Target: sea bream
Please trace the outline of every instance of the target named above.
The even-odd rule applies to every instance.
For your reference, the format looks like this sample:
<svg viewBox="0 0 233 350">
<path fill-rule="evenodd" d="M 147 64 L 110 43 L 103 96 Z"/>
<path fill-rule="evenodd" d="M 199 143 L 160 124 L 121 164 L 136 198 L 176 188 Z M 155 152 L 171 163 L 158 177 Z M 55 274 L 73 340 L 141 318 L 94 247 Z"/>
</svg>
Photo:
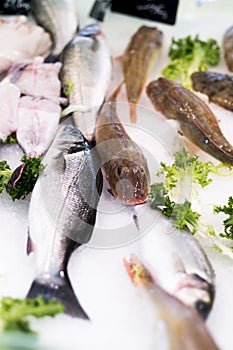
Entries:
<svg viewBox="0 0 233 350">
<path fill-rule="evenodd" d="M 150 176 L 147 161 L 141 149 L 131 138 L 126 131 L 117 114 L 117 107 L 116 98 L 119 92 L 120 85 L 116 90 L 103 105 L 98 114 L 96 119 L 95 136 L 97 150 L 100 156 L 101 162 L 111 194 L 121 202 L 127 205 L 141 204 L 146 202 L 150 183 Z"/>
<path fill-rule="evenodd" d="M 40 176 L 33 190 L 29 208 L 29 229 L 28 254 L 33 249 L 36 259 L 37 275 L 28 293 L 29 299 L 41 294 L 47 299 L 55 297 L 65 305 L 65 312 L 75 317 L 88 318 L 78 301 L 74 292 L 68 275 L 67 266 L 71 255 L 76 248 L 90 240 L 95 223 L 97 207 L 102 185 L 102 177 L 95 164 L 95 159 L 87 141 L 79 131 L 71 125 L 62 125 L 52 145 L 42 161 L 47 165 L 44 171 Z"/>
<path fill-rule="evenodd" d="M 50 33 L 53 42 L 52 53 L 53 56 L 58 56 L 62 51 L 68 42 L 74 37 L 77 30 L 79 22 L 76 3 L 75 0 L 30 0 L 31 9 L 32 13 L 37 23 L 43 27 L 46 31 Z"/>
<path fill-rule="evenodd" d="M 196 94 L 178 84 L 180 83 L 173 82 L 164 78 L 160 78 L 149 83 L 146 90 L 148 96 L 156 110 L 160 112 L 168 119 L 173 119 L 178 121 L 181 133 L 188 138 L 192 142 L 203 150 L 222 162 L 233 166 L 233 147 L 224 136 L 220 128 L 216 117 L 212 111 L 204 101 L 199 98 Z"/>
<path fill-rule="evenodd" d="M 124 260 L 125 267 L 130 278 L 137 288 L 141 290 L 142 297 L 146 298 L 154 311 L 155 340 L 156 344 L 155 348 L 171 350 L 215 350 L 219 349 L 217 345 L 208 330 L 205 324 L 196 313 L 196 312 L 184 304 L 174 296 L 166 292 L 157 282 L 150 272 L 136 256 L 133 254 L 129 260 Z M 160 333 L 156 333 L 156 326 L 163 325 L 163 339 L 159 338 Z"/>
<path fill-rule="evenodd" d="M 88 25 L 78 32 L 76 36 L 65 48 L 61 56 L 61 60 L 63 64 L 60 75 L 63 89 L 68 98 L 70 105 L 68 108 L 66 113 L 73 112 L 73 116 L 75 124 L 83 133 L 87 132 L 89 128 L 93 128 L 95 124 L 95 114 L 103 102 L 110 82 L 112 71 L 112 64 L 109 51 L 99 25 L 96 23 L 94 24 Z"/>
<path fill-rule="evenodd" d="M 154 222 L 156 223 L 155 227 L 140 240 L 141 251 L 144 263 L 154 277 L 165 290 L 178 298 L 185 304 L 193 308 L 204 320 L 208 317 L 213 305 L 215 294 L 215 273 L 211 264 L 206 254 L 196 238 L 188 232 L 174 228 L 171 221 L 164 217 L 158 212 L 153 210 Z"/>
</svg>

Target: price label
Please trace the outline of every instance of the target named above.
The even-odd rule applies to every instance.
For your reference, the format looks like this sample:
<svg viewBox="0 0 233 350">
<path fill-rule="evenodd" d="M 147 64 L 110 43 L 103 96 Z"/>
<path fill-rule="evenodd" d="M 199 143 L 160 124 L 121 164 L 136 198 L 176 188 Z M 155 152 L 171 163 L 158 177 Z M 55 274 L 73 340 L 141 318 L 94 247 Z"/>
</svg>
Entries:
<svg viewBox="0 0 233 350">
<path fill-rule="evenodd" d="M 0 13 L 2 14 L 15 15 L 20 14 L 18 15 L 26 14 L 29 12 L 30 8 L 30 0 L 5 0 L 0 2 Z"/>
<path fill-rule="evenodd" d="M 163 0 L 159 1 L 149 0 L 137 0 L 130 2 L 120 2 L 117 0 L 112 0 L 111 10 L 114 11 L 129 15 L 148 19 L 169 24 L 175 24 L 177 11 L 179 0 Z"/>
</svg>

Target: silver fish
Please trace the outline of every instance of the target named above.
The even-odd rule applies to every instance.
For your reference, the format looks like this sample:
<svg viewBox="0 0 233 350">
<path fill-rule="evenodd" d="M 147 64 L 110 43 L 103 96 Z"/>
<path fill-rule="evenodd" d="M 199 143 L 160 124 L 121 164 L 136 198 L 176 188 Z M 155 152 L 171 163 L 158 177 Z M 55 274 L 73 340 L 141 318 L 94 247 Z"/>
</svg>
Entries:
<svg viewBox="0 0 233 350">
<path fill-rule="evenodd" d="M 65 305 L 65 312 L 75 317 L 88 318 L 75 295 L 67 271 L 67 266 L 72 252 L 79 246 L 88 242 L 92 234 L 96 217 L 96 209 L 102 184 L 102 178 L 100 173 L 96 171 L 94 158 L 88 143 L 79 130 L 70 125 L 61 127 L 53 143 L 44 159 L 46 168 L 39 178 L 33 190 L 29 210 L 29 229 L 28 254 L 34 248 L 35 252 L 37 271 L 37 277 L 33 282 L 28 293 L 29 298 L 42 294 L 48 300 L 54 296 Z"/>
<path fill-rule="evenodd" d="M 67 112 L 74 112 L 73 116 L 75 124 L 83 133 L 88 129 L 94 127 L 95 123 L 95 113 L 93 113 L 93 109 L 98 110 L 103 102 L 110 82 L 112 71 L 112 64 L 110 54 L 100 28 L 98 24 L 92 24 L 83 28 L 71 42 L 66 47 L 61 56 L 62 66 L 60 77 L 63 89 L 66 91 L 70 105 L 67 110 Z"/>
<path fill-rule="evenodd" d="M 153 308 L 157 317 L 158 324 L 162 322 L 165 329 L 166 339 L 161 339 L 163 345 L 156 344 L 155 348 L 159 349 L 182 350 L 215 350 L 219 349 L 204 323 L 193 310 L 184 304 L 174 296 L 166 292 L 157 282 L 151 274 L 149 269 L 146 268 L 136 256 L 132 256 L 129 261 L 125 260 L 125 266 L 129 276 L 136 286 L 141 287 L 142 292 L 144 292 L 144 297 L 148 297 L 149 301 Z"/>
<path fill-rule="evenodd" d="M 53 42 L 53 46 L 52 53 L 55 56 L 59 55 L 67 43 L 74 37 L 77 30 L 79 21 L 76 7 L 75 0 L 31 0 L 31 9 L 34 17 L 38 24 L 40 24 L 46 31 L 50 33 Z"/>
<path fill-rule="evenodd" d="M 183 230 L 175 229 L 170 221 L 162 217 L 160 213 L 153 211 L 156 224 L 155 228 L 150 232 L 141 240 L 142 252 L 146 265 L 157 280 L 167 291 L 174 295 L 187 305 L 196 310 L 203 319 L 207 318 L 212 308 L 215 295 L 215 274 L 211 264 L 199 242 L 189 233 Z"/>
</svg>

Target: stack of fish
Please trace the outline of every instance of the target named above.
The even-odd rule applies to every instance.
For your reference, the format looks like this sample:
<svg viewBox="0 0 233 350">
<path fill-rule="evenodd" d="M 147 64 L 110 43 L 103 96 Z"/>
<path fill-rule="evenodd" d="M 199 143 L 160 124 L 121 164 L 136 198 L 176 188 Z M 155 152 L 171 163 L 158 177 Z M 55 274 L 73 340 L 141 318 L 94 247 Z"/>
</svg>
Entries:
<svg viewBox="0 0 233 350">
<path fill-rule="evenodd" d="M 37 275 L 28 293 L 29 298 L 42 294 L 49 300 L 54 296 L 64 304 L 66 313 L 76 317 L 89 318 L 78 302 L 68 275 L 67 268 L 70 256 L 76 248 L 90 241 L 95 224 L 98 203 L 102 187 L 102 169 L 111 194 L 125 206 L 145 203 L 149 192 L 150 178 L 147 161 L 142 151 L 126 131 L 117 114 L 117 97 L 122 86 L 117 86 L 114 92 L 105 102 L 112 74 L 112 62 L 106 42 L 98 24 L 89 25 L 78 31 L 78 19 L 74 1 L 40 1 L 32 0 L 31 4 L 32 12 L 39 26 L 30 24 L 23 18 L 16 19 L 10 27 L 10 34 L 15 38 L 5 53 L 1 53 L 0 73 L 8 71 L 0 85 L 1 109 L 8 111 L 0 124 L 0 137 L 4 141 L 7 136 L 16 131 L 18 141 L 28 156 L 38 156 L 44 154 L 56 135 L 55 139 L 44 157 L 46 168 L 40 176 L 32 194 L 29 211 L 28 253 L 36 252 L 37 259 Z M 215 291 L 213 270 L 204 252 L 195 239 L 184 232 L 176 230 L 169 238 L 165 233 L 156 243 L 158 251 L 168 244 L 178 267 L 172 276 L 182 276 L 169 292 L 161 278 L 159 287 L 155 282 L 156 275 L 152 277 L 153 265 L 154 244 L 149 240 L 144 248 L 146 267 L 134 261 L 126 266 L 132 276 L 136 264 L 140 270 L 139 276 L 166 326 L 171 349 L 187 348 L 190 343 L 193 349 L 217 349 L 201 318 L 206 319 L 212 307 Z M 233 148 L 224 137 L 211 110 L 191 92 L 173 82 L 161 78 L 148 84 L 146 91 L 155 108 L 168 118 L 178 119 L 182 133 L 203 149 L 221 161 L 233 165 Z M 130 41 L 122 58 L 122 67 L 130 109 L 131 122 L 136 123 L 136 106 L 144 89 L 151 66 L 161 49 L 163 33 L 156 28 L 141 26 Z M 61 98 L 61 87 L 70 104 L 62 115 L 71 113 L 75 126 L 67 125 L 58 127 L 61 109 L 60 104 L 66 104 L 66 98 Z M 16 38 L 24 25 L 31 34 L 41 34 L 33 40 L 35 47 L 25 50 L 24 41 Z M 8 24 L 4 19 L 0 25 L 0 37 L 5 34 Z M 22 45 L 17 58 L 14 53 L 15 42 Z M 227 46 L 226 55 L 228 62 L 231 55 Z M 57 61 L 54 63 L 45 63 L 44 58 Z M 162 254 L 165 260 L 169 259 L 169 255 Z M 27 33 L 25 41 L 31 40 Z M 178 329 L 179 337 L 174 334 Z"/>
</svg>

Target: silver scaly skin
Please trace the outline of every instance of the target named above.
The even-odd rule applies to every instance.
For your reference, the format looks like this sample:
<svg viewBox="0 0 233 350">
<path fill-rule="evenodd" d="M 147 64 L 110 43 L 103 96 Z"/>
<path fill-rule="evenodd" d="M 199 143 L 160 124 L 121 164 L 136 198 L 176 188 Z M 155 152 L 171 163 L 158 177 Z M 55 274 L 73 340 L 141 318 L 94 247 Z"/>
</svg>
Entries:
<svg viewBox="0 0 233 350">
<path fill-rule="evenodd" d="M 76 126 L 86 135 L 87 128 L 94 128 L 96 111 L 99 109 L 103 102 L 109 85 L 112 74 L 112 64 L 110 54 L 104 38 L 98 24 L 92 24 L 83 28 L 76 36 L 66 47 L 61 56 L 62 66 L 60 77 L 62 84 L 63 90 L 68 90 L 68 99 L 70 104 L 70 108 L 74 110 L 73 117 Z"/>
<path fill-rule="evenodd" d="M 96 216 L 96 210 L 102 185 L 102 176 L 96 169 L 95 160 L 88 143 L 79 130 L 70 125 L 61 127 L 54 142 L 43 160 L 47 166 L 39 178 L 32 193 L 29 211 L 29 234 L 30 246 L 35 246 L 35 253 L 37 272 L 37 276 L 32 285 L 27 297 L 34 297 L 39 294 L 43 294 L 48 299 L 55 297 L 63 303 L 68 314 L 77 317 L 87 318 L 86 314 L 80 305 L 73 291 L 67 271 L 67 266 L 72 252 L 79 246 L 88 242 L 91 237 L 94 228 Z"/>
<path fill-rule="evenodd" d="M 184 303 L 196 310 L 199 315 L 204 319 L 208 317 L 213 305 L 215 294 L 215 274 L 211 264 L 203 249 L 195 237 L 183 230 L 175 229 L 172 224 L 168 219 L 162 217 L 160 213 L 153 213 L 154 217 L 157 223 L 154 229 L 144 237 L 141 243 L 143 257 L 146 265 L 150 270 L 152 274 L 161 285 L 165 289 Z"/>
<path fill-rule="evenodd" d="M 31 0 L 31 9 L 34 17 L 37 23 L 43 27 L 46 31 L 50 33 L 53 42 L 53 46 L 52 53 L 55 56 L 60 54 L 68 42 L 74 37 L 76 32 L 78 28 L 79 21 L 76 7 L 75 0 Z"/>
</svg>

